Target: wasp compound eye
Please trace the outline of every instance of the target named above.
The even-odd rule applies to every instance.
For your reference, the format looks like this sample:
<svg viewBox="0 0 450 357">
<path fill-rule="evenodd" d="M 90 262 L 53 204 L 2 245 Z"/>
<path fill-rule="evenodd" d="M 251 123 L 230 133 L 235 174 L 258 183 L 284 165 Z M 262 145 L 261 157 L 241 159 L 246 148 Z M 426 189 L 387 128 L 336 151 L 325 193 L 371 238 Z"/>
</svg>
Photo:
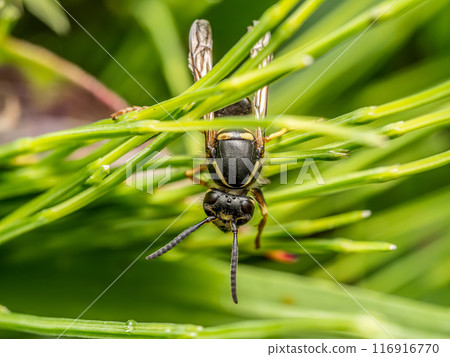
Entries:
<svg viewBox="0 0 450 357">
<path fill-rule="evenodd" d="M 210 204 L 214 204 L 218 199 L 220 196 L 219 194 L 213 191 L 209 191 L 205 196 L 204 199 L 204 203 Z"/>
<path fill-rule="evenodd" d="M 252 215 L 253 215 L 254 210 L 254 206 L 251 202 L 246 200 L 247 201 L 242 201 L 241 206 L 242 211 L 247 214 Z"/>
</svg>

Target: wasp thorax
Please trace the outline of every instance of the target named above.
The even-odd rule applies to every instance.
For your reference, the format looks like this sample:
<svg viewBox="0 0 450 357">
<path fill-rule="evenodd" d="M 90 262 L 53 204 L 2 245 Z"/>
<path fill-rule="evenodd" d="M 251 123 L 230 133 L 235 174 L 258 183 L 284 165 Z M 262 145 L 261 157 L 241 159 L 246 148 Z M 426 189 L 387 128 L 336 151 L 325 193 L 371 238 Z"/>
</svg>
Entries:
<svg viewBox="0 0 450 357">
<path fill-rule="evenodd" d="M 215 189 L 214 189 L 207 192 L 204 199 L 203 206 L 205 213 L 209 216 L 214 216 L 219 218 L 213 222 L 218 228 L 226 232 L 231 230 L 231 221 L 235 222 L 237 226 L 245 224 L 251 220 L 254 210 L 254 205 L 251 200 L 251 199 L 246 196 L 235 195 Z"/>
<path fill-rule="evenodd" d="M 237 102 L 219 110 L 215 112 L 215 116 L 217 117 L 238 116 L 251 115 L 253 111 L 253 106 L 252 102 L 250 98 L 243 98 L 243 99 Z"/>
</svg>

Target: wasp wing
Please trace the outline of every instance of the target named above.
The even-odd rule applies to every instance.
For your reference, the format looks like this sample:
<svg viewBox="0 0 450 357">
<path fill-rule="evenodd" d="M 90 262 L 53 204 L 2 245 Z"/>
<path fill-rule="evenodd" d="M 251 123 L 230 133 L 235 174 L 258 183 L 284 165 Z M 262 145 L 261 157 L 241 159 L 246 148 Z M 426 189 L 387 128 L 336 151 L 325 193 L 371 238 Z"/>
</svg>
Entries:
<svg viewBox="0 0 450 357">
<path fill-rule="evenodd" d="M 253 105 L 253 109 L 256 119 L 261 119 L 265 117 L 267 112 L 268 98 L 268 86 L 265 86 L 257 91 L 254 96 Z M 252 58 L 256 57 L 261 50 L 269 43 L 271 36 L 270 32 L 267 32 L 253 47 L 250 53 L 250 57 Z M 257 146 L 261 151 L 262 155 L 264 154 L 265 134 L 264 129 L 259 127 L 256 131 L 256 140 Z M 259 68 L 265 67 L 271 62 L 273 58 L 272 53 L 260 63 Z M 254 21 L 254 25 L 256 25 L 258 21 Z M 254 27 L 250 26 L 249 31 Z"/>
<path fill-rule="evenodd" d="M 189 67 L 193 75 L 195 81 L 199 80 L 207 74 L 211 70 L 213 65 L 212 50 L 213 44 L 211 27 L 208 21 L 199 19 L 201 20 L 195 20 L 191 27 L 189 35 Z M 205 147 L 208 158 L 214 147 L 215 133 L 212 129 L 205 132 Z M 204 116 L 204 119 L 212 121 L 214 118 L 214 113 L 209 113 Z"/>
</svg>

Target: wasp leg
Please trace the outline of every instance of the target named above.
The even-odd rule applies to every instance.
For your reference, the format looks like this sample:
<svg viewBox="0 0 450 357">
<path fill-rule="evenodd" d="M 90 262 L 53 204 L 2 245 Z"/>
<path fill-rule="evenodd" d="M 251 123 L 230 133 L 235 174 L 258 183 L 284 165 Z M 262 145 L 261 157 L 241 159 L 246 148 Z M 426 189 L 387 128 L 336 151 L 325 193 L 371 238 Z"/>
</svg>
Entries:
<svg viewBox="0 0 450 357">
<path fill-rule="evenodd" d="M 252 194 L 256 200 L 260 208 L 261 214 L 262 214 L 262 218 L 259 224 L 258 228 L 258 232 L 255 241 L 255 248 L 258 249 L 260 248 L 260 238 L 261 236 L 267 221 L 268 211 L 267 212 L 267 207 L 262 191 L 258 188 L 252 188 L 251 191 Z"/>
<path fill-rule="evenodd" d="M 255 115 L 257 120 L 265 117 L 267 112 L 268 94 L 268 86 L 265 86 L 257 91 L 254 96 L 253 107 Z M 264 128 L 258 127 L 256 131 L 256 147 L 258 154 L 260 158 L 264 157 L 264 152 L 266 139 L 265 136 L 265 132 Z M 251 59 L 252 58 L 256 57 L 259 52 L 269 43 L 271 36 L 270 32 L 268 32 L 255 44 L 251 50 L 250 55 Z M 271 62 L 273 58 L 272 53 L 260 63 L 259 68 L 265 67 Z M 254 25 L 258 24 L 254 20 Z M 253 28 L 250 26 L 249 31 Z"/>
<path fill-rule="evenodd" d="M 207 20 L 195 20 L 191 27 L 189 35 L 189 67 L 196 82 L 206 75 L 212 68 L 213 64 L 212 49 L 213 44 L 211 27 Z M 204 132 L 205 138 L 205 150 L 208 158 L 209 157 L 215 158 L 215 132 L 212 130 L 208 130 Z M 214 113 L 209 113 L 204 116 L 204 120 L 214 121 Z"/>
<path fill-rule="evenodd" d="M 265 137 L 265 142 L 267 143 L 273 139 L 280 137 L 285 134 L 288 130 L 285 128 L 282 129 Z"/>
<path fill-rule="evenodd" d="M 207 182 L 202 180 L 201 178 L 196 178 L 195 175 L 202 172 L 206 171 L 208 169 L 208 165 L 206 164 L 202 164 L 192 169 L 188 169 L 185 173 L 186 177 L 190 179 L 194 183 L 202 185 L 208 187 Z"/>
<path fill-rule="evenodd" d="M 149 108 L 148 106 L 132 106 L 120 110 L 111 114 L 110 117 L 115 120 L 119 119 L 117 118 L 123 115 L 134 111 L 138 111 Z"/>
</svg>

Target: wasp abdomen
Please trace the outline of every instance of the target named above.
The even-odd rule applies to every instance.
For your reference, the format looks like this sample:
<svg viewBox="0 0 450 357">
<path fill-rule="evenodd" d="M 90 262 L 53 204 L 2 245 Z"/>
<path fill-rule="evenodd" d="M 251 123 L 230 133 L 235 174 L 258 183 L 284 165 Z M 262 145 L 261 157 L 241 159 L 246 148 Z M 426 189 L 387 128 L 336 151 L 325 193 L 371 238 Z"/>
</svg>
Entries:
<svg viewBox="0 0 450 357">
<path fill-rule="evenodd" d="M 209 167 L 210 174 L 212 175 L 213 179 L 219 186 L 231 188 L 241 188 L 246 187 L 255 181 L 259 174 L 262 167 L 256 147 L 254 135 L 249 131 L 231 130 L 233 131 L 221 131 L 217 134 L 216 141 L 216 155 Z"/>
</svg>

